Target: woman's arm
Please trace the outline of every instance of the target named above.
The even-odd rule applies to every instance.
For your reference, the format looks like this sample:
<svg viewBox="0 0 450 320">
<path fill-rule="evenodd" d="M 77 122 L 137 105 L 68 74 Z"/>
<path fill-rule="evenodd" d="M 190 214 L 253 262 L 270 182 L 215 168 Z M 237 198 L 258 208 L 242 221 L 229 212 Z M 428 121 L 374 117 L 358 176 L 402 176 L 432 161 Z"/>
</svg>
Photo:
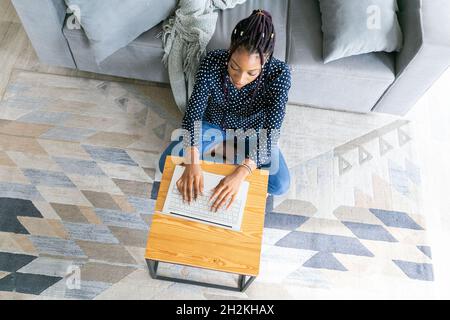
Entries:
<svg viewBox="0 0 450 320">
<path fill-rule="evenodd" d="M 201 128 L 199 129 L 204 112 L 207 106 L 210 89 L 209 73 L 211 69 L 211 54 L 207 54 L 202 60 L 196 75 L 196 81 L 183 118 L 182 124 L 182 128 L 185 129 L 183 140 L 185 168 L 182 175 L 176 184 L 178 189 L 183 195 L 183 200 L 187 200 L 189 203 L 197 198 L 198 194 L 203 193 L 203 177 L 200 164 L 201 152 L 198 147 L 201 133 Z"/>
<path fill-rule="evenodd" d="M 201 129 L 200 127 L 204 112 L 208 104 L 208 98 L 210 94 L 211 85 L 210 84 L 210 75 L 212 68 L 211 53 L 210 51 L 202 60 L 196 75 L 196 81 L 194 85 L 193 91 L 189 99 L 182 122 L 182 129 L 186 129 L 183 141 L 185 150 L 187 150 L 193 147 L 198 147 L 201 133 Z"/>
</svg>

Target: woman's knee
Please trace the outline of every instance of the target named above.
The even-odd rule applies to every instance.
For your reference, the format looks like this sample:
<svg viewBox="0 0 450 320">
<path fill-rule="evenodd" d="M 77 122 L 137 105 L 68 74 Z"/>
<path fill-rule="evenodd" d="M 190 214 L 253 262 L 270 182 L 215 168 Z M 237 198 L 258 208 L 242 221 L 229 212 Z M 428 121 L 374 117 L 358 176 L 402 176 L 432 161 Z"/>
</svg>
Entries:
<svg viewBox="0 0 450 320">
<path fill-rule="evenodd" d="M 288 180 L 282 180 L 284 181 L 280 183 L 271 194 L 276 195 L 282 195 L 288 192 L 290 187 L 290 179 L 286 179 Z"/>
<path fill-rule="evenodd" d="M 177 141 L 173 141 L 175 142 L 170 143 L 167 147 L 163 152 L 160 157 L 159 162 L 159 169 L 162 174 L 164 167 L 166 159 L 168 155 L 172 155 L 174 148 L 181 142 Z M 178 155 L 176 156 L 183 156 L 182 148 L 181 148 Z"/>
<path fill-rule="evenodd" d="M 159 169 L 161 173 L 163 172 L 166 159 L 168 155 L 168 153 L 164 152 L 163 153 L 160 158 L 159 161 Z"/>
<path fill-rule="evenodd" d="M 291 179 L 288 171 L 287 170 L 284 174 L 280 174 L 274 177 L 277 177 L 271 180 L 273 181 L 269 181 L 269 188 L 268 192 L 273 195 L 282 195 L 288 192 L 290 188 Z"/>
<path fill-rule="evenodd" d="M 160 158 L 159 161 L 159 169 L 161 173 L 163 172 L 165 161 L 167 157 L 167 154 L 165 153 L 163 153 Z"/>
</svg>

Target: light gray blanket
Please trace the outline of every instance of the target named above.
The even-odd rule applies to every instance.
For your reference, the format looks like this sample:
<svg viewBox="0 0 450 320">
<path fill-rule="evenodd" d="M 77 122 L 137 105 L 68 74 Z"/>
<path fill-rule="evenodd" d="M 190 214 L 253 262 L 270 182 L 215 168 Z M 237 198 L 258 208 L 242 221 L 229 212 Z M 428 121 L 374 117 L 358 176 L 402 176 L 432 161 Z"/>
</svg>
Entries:
<svg viewBox="0 0 450 320">
<path fill-rule="evenodd" d="M 238 4 L 244 3 L 247 0 L 179 0 L 177 8 L 172 16 L 165 20 L 163 24 L 162 36 L 163 46 L 165 52 L 162 61 L 168 69 L 170 83 L 176 103 L 183 115 L 184 115 L 187 102 L 192 93 L 195 81 L 195 77 L 200 61 L 206 54 L 206 47 L 214 33 L 218 16 L 217 10 L 221 10 L 234 7 Z"/>
</svg>

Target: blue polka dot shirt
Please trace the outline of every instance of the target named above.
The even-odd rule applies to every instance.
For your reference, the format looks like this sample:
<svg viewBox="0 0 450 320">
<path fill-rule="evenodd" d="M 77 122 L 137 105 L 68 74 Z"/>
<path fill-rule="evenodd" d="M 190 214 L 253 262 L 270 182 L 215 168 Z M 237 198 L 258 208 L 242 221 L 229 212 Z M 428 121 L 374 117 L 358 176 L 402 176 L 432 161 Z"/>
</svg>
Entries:
<svg viewBox="0 0 450 320">
<path fill-rule="evenodd" d="M 289 65 L 273 56 L 271 64 L 266 63 L 262 69 L 261 80 L 258 90 L 252 102 L 252 95 L 257 86 L 257 79 L 238 90 L 231 81 L 227 68 L 227 64 L 229 52 L 225 49 L 216 49 L 208 52 L 201 62 L 196 75 L 196 81 L 182 121 L 182 128 L 188 130 L 190 137 L 184 138 L 185 146 L 199 146 L 200 124 L 202 120 L 219 126 L 223 129 L 243 129 L 248 140 L 252 136 L 257 139 L 257 143 L 251 143 L 246 157 L 254 161 L 259 169 L 262 165 L 270 162 L 271 147 L 277 144 L 278 133 L 281 128 L 285 113 L 289 90 L 291 86 L 291 77 Z M 227 95 L 224 91 L 223 80 L 227 89 Z M 267 81 L 266 89 L 264 89 L 264 82 Z M 261 134 L 262 128 L 267 134 Z"/>
</svg>

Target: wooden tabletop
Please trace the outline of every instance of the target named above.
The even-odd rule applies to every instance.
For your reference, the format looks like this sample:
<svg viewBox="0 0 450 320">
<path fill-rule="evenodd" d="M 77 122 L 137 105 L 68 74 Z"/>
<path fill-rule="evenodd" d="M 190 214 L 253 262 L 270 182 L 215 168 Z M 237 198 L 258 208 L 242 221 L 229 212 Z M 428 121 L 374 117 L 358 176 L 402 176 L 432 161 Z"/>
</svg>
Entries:
<svg viewBox="0 0 450 320">
<path fill-rule="evenodd" d="M 147 243 L 145 258 L 148 259 L 209 269 L 245 275 L 256 276 L 259 272 L 260 258 L 268 180 L 268 170 L 256 170 L 250 175 L 246 179 L 250 184 L 240 233 L 235 231 L 170 216 L 159 213 L 163 207 L 173 172 L 176 164 L 182 163 L 183 158 L 167 156 L 155 208 L 153 219 Z M 201 166 L 204 171 L 224 175 L 228 175 L 234 171 L 235 165 L 202 161 Z"/>
</svg>

